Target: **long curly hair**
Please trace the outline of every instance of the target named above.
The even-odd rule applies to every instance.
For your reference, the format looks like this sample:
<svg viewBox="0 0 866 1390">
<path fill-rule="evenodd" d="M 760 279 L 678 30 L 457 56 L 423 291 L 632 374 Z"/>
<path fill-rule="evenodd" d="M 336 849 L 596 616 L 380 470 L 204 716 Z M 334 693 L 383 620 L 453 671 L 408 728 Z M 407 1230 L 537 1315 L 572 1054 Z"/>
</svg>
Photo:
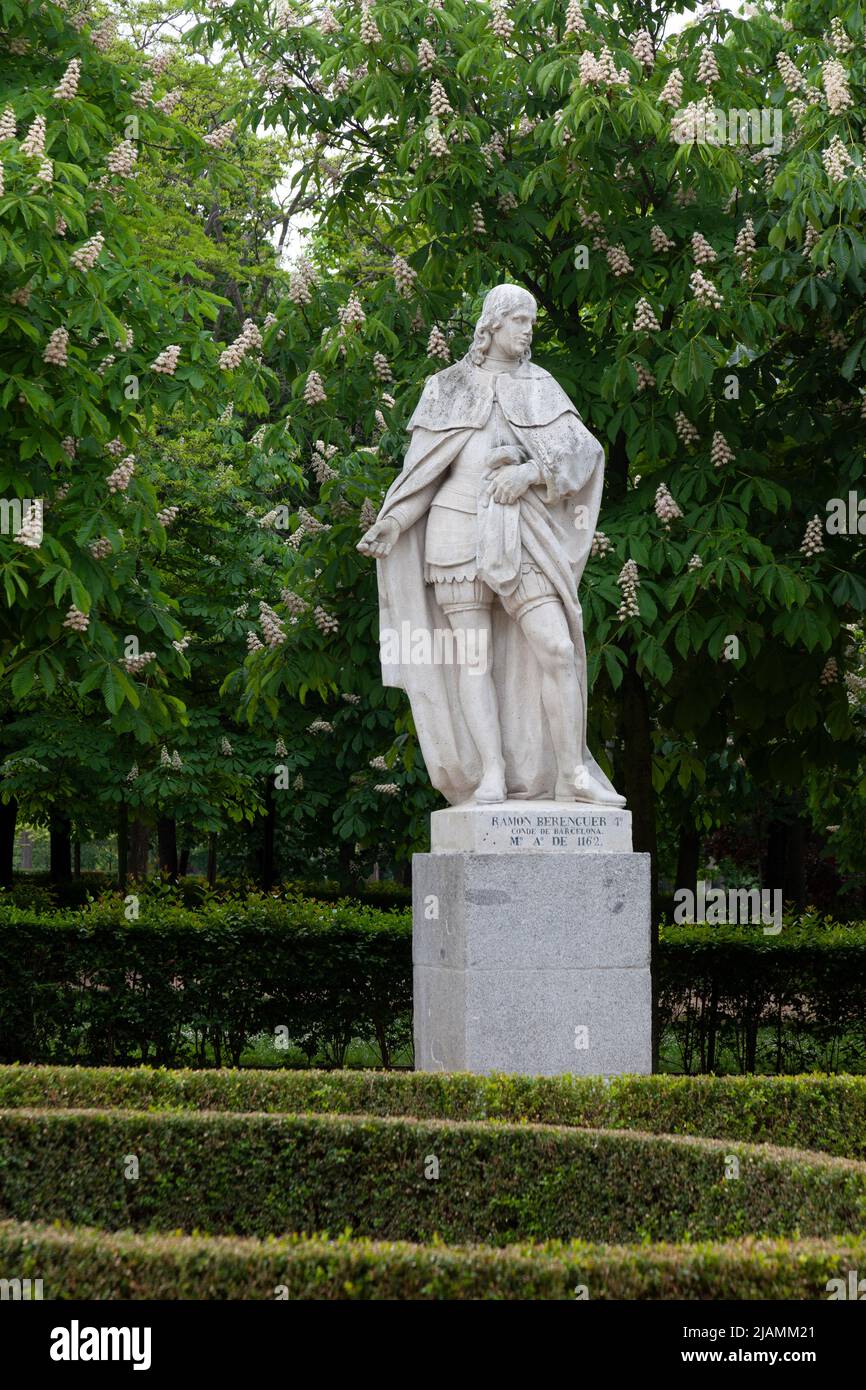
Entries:
<svg viewBox="0 0 866 1390">
<path fill-rule="evenodd" d="M 521 286 L 513 284 L 502 284 L 489 291 L 484 300 L 481 313 L 475 327 L 473 342 L 468 354 L 474 365 L 478 366 L 482 365 L 491 345 L 493 333 L 501 326 L 506 315 L 520 308 L 530 307 L 534 318 L 537 312 L 537 304 L 533 296 Z M 520 359 L 522 364 L 531 357 L 531 349 L 527 350 Z"/>
</svg>

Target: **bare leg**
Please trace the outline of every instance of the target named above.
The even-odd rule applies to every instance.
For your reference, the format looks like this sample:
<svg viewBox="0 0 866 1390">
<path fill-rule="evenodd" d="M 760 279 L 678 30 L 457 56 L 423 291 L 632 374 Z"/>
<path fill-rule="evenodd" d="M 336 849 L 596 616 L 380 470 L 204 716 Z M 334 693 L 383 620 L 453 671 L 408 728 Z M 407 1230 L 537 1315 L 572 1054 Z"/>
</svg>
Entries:
<svg viewBox="0 0 866 1390">
<path fill-rule="evenodd" d="M 492 672 L 493 648 L 491 614 L 490 608 L 479 607 L 448 614 L 450 626 L 456 634 L 462 634 L 458 675 L 458 689 L 462 711 L 482 764 L 482 777 L 473 798 L 481 802 L 500 802 L 506 799 L 505 771 L 502 753 L 498 703 Z"/>
<path fill-rule="evenodd" d="M 575 653 L 564 611 L 557 601 L 548 601 L 527 611 L 520 619 L 520 626 L 540 666 L 542 703 L 548 719 L 557 765 L 556 799 L 577 800 L 576 779 L 580 780 L 582 763 L 581 738 L 583 725 L 581 693 L 575 665 Z"/>
</svg>

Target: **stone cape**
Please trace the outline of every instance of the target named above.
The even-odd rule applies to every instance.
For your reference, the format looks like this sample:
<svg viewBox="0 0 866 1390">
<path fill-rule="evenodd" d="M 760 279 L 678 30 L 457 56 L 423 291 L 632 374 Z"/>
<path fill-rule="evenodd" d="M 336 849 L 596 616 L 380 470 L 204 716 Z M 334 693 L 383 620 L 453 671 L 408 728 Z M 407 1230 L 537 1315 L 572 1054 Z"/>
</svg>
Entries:
<svg viewBox="0 0 866 1390">
<path fill-rule="evenodd" d="M 473 365 L 468 357 L 430 378 L 408 426 L 412 438 L 402 470 L 389 489 L 379 516 L 384 520 L 391 509 L 444 476 L 473 432 L 485 423 L 496 398 L 520 445 L 542 465 L 544 486 L 530 489 L 518 502 L 523 553 L 551 582 L 563 606 L 574 648 L 583 709 L 582 748 L 586 769 L 604 788 L 614 790 L 586 746 L 587 679 L 582 615 L 576 592 L 596 527 L 601 498 L 604 455 L 600 443 L 585 429 L 575 408 L 551 374 L 528 361 L 511 374 L 494 376 Z M 499 704 L 509 797 L 543 799 L 552 796 L 558 771 L 541 697 L 541 672 L 519 626 L 495 603 L 493 611 L 493 674 Z M 418 665 L 403 660 L 382 662 L 383 683 L 408 691 L 419 741 L 431 782 L 452 805 L 470 798 L 481 776 L 481 763 L 461 710 L 457 669 L 452 665 Z M 380 610 L 380 639 L 408 622 L 412 630 L 440 631 L 450 626 L 424 579 L 425 516 L 399 536 L 389 556 L 377 560 Z"/>
</svg>

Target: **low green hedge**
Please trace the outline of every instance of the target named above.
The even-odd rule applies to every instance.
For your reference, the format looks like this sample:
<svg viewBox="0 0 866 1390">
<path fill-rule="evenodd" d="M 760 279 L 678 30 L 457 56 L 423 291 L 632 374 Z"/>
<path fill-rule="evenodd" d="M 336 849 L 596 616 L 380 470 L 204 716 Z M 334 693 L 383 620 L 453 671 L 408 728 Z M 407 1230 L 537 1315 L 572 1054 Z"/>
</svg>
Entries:
<svg viewBox="0 0 866 1390">
<path fill-rule="evenodd" d="M 407 916 L 354 905 L 250 898 L 243 902 L 213 903 L 194 912 L 162 903 L 142 905 L 139 920 L 126 921 L 122 901 L 99 903 L 85 913 L 38 918 L 8 907 L 0 912 L 0 1061 L 125 1062 L 239 1061 L 250 1040 L 264 1032 L 340 1066 L 352 1038 L 374 1039 L 385 1064 L 411 1037 L 411 922 Z"/>
<path fill-rule="evenodd" d="M 110 1229 L 177 1230 L 264 1237 L 278 1232 L 346 1232 L 374 1238 L 503 1244 L 518 1240 L 579 1239 L 603 1242 L 732 1238 L 749 1235 L 822 1237 L 861 1229 L 866 1219 L 866 1164 L 812 1153 L 705 1139 L 527 1125 L 335 1116 L 18 1109 L 0 1112 L 0 1215 L 20 1220 L 60 1220 Z M 724 1172 L 735 1158 L 739 1175 L 728 1181 Z M 138 1160 L 138 1178 L 126 1176 L 132 1157 Z"/>
<path fill-rule="evenodd" d="M 508 1248 L 424 1246 L 341 1238 L 332 1241 L 286 1238 L 266 1241 L 217 1237 L 108 1233 L 86 1228 L 63 1229 L 28 1223 L 0 1222 L 0 1264 L 20 1278 L 42 1279 L 45 1300 L 276 1300 L 575 1300 L 637 1299 L 808 1300 L 827 1298 L 827 1282 L 866 1266 L 866 1238 L 856 1237 L 833 1241 L 760 1241 L 607 1247 L 578 1244 L 515 1245 Z"/>
<path fill-rule="evenodd" d="M 0 1061 L 181 1064 L 238 1063 L 254 1037 L 269 1033 L 301 1048 L 308 1058 L 341 1066 L 353 1038 L 374 1042 L 386 1067 L 411 1040 L 411 921 L 409 912 L 384 911 L 354 903 L 249 896 L 244 901 L 208 902 L 194 911 L 142 897 L 140 919 L 127 922 L 120 899 L 102 901 L 82 912 L 45 915 L 0 906 Z M 743 1071 L 863 1070 L 866 1053 L 866 925 L 839 926 L 805 919 L 788 922 L 779 936 L 764 936 L 759 927 L 666 927 L 662 934 L 655 985 L 663 1042 L 677 1070 L 711 1072 L 719 1067 Z"/>
<path fill-rule="evenodd" d="M 866 1059 L 866 923 L 840 924 L 812 914 L 785 920 L 779 935 L 764 935 L 761 926 L 664 926 L 660 933 L 659 969 L 656 985 L 659 1022 L 667 1051 L 685 1072 L 713 1072 L 722 1062 L 726 1070 L 779 1072 L 863 1070 Z"/>
<path fill-rule="evenodd" d="M 0 1107 L 121 1108 L 140 1110 L 206 1110 L 275 1113 L 315 1112 L 462 1120 L 498 1120 L 680 1134 L 811 1149 L 845 1157 L 866 1159 L 866 1076 L 726 1077 L 627 1076 L 609 1079 L 570 1076 L 538 1077 L 446 1073 L 202 1070 L 0 1066 Z"/>
</svg>

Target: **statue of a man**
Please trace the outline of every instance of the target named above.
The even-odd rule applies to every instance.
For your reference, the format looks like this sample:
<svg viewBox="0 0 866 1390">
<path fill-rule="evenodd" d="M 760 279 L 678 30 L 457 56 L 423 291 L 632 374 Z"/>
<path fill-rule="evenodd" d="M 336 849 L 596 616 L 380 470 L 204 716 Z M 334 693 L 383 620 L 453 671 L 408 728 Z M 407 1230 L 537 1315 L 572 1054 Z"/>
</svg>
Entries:
<svg viewBox="0 0 866 1390">
<path fill-rule="evenodd" d="M 470 351 L 462 360 L 429 378 L 407 428 L 412 435 L 402 471 L 389 489 L 377 520 L 357 548 L 378 560 L 383 681 L 406 689 L 431 783 L 454 805 L 468 801 L 496 803 L 511 798 L 625 804 L 586 747 L 587 689 L 586 657 L 577 588 L 595 530 L 603 482 L 604 452 L 552 375 L 529 361 L 537 303 L 524 288 L 506 283 L 487 294 Z M 414 645 L 414 635 L 449 630 L 462 661 L 418 659 L 417 651 L 442 652 L 435 644 Z M 399 637 L 386 648 L 385 634 Z"/>
</svg>

